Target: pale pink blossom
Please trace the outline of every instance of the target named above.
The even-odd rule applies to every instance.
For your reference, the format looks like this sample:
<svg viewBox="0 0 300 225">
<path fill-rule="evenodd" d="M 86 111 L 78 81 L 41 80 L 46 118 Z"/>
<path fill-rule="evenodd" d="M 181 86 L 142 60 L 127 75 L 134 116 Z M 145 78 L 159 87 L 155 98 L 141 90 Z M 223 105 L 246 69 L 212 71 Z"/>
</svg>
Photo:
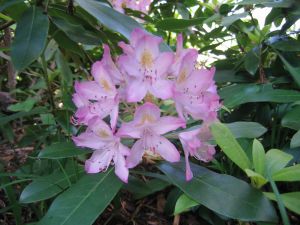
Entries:
<svg viewBox="0 0 300 225">
<path fill-rule="evenodd" d="M 202 68 L 203 69 L 197 69 L 194 64 L 190 59 L 193 53 L 189 51 L 184 57 L 178 72 L 179 73 L 175 81 L 174 90 L 173 95 L 176 107 L 178 113 L 181 118 L 186 118 L 189 114 L 195 119 L 200 119 L 204 121 L 213 121 L 217 119 L 217 111 L 220 107 L 219 98 L 214 80 L 213 79 L 215 71 L 215 68 L 211 68 L 210 70 Z"/>
<path fill-rule="evenodd" d="M 195 158 L 204 162 L 208 162 L 212 160 L 215 153 L 215 149 L 213 145 L 212 145 L 207 142 L 211 139 L 211 135 L 208 124 L 204 124 L 199 128 L 197 128 L 190 131 L 183 132 L 179 134 L 179 138 L 182 144 L 184 152 L 185 157 L 186 169 L 186 180 L 188 181 L 192 179 L 193 175 L 193 174 L 190 167 L 189 160 L 189 156 L 195 157 Z"/>
<path fill-rule="evenodd" d="M 127 157 L 127 167 L 132 168 L 136 166 L 142 159 L 144 152 L 149 150 L 160 155 L 164 159 L 171 162 L 175 162 L 180 160 L 180 155 L 175 146 L 167 139 L 161 135 L 171 131 L 175 130 L 180 127 L 185 127 L 185 123 L 182 119 L 170 116 L 160 117 L 160 109 L 155 105 L 151 103 L 145 103 L 145 104 L 137 108 L 134 116 L 134 120 L 127 123 L 123 123 L 121 127 L 118 131 L 117 135 L 124 137 L 139 138 L 132 147 L 130 156 Z"/>
<path fill-rule="evenodd" d="M 128 8 L 132 10 L 140 11 L 144 13 L 147 13 L 149 10 L 150 5 L 152 1 L 153 0 L 109 0 L 111 3 L 114 9 L 122 13 L 126 12 L 125 11 L 125 8 Z"/>
<path fill-rule="evenodd" d="M 121 42 L 119 45 L 123 50 L 124 54 L 118 58 L 118 64 L 122 71 L 126 73 L 129 78 L 130 82 L 129 81 L 126 88 L 127 102 L 137 102 L 142 100 L 148 92 L 158 98 L 165 99 L 172 97 L 172 90 L 173 84 L 167 77 L 169 68 L 173 61 L 173 52 L 160 52 L 159 46 L 162 41 L 162 38 L 151 35 L 141 29 L 137 28 L 131 33 L 130 45 Z"/>
<path fill-rule="evenodd" d="M 176 51 L 173 64 L 172 65 L 170 69 L 170 73 L 174 76 L 176 77 L 179 75 L 179 71 L 182 64 L 183 58 L 188 54 L 189 54 L 188 61 L 185 61 L 185 63 L 188 63 L 192 65 L 192 67 L 194 66 L 197 60 L 198 55 L 198 51 L 195 49 L 190 48 L 188 49 L 184 49 L 183 46 L 183 38 L 182 34 L 178 34 L 177 38 L 176 47 Z"/>
<path fill-rule="evenodd" d="M 96 81 L 91 81 L 75 82 L 75 92 L 73 95 L 73 101 L 77 108 L 78 108 L 75 114 L 77 121 L 82 124 L 88 124 L 89 120 L 95 116 L 102 118 L 104 118 L 110 114 L 111 124 L 112 128 L 114 129 L 116 125 L 118 116 L 118 106 L 119 102 L 118 95 L 116 88 L 110 77 L 109 73 L 102 63 L 95 63 L 92 68 L 92 74 Z"/>
<path fill-rule="evenodd" d="M 85 165 L 85 169 L 87 173 L 97 173 L 105 171 L 113 161 L 115 168 L 115 172 L 118 177 L 127 184 L 129 171 L 125 164 L 125 156 L 129 155 L 130 152 L 128 148 L 120 142 L 120 138 L 113 134 L 113 132 L 109 126 L 102 120 L 98 117 L 94 117 L 89 121 L 87 130 L 83 133 L 76 137 L 73 137 L 73 140 L 77 146 L 90 148 L 94 150 L 92 155 L 90 159 L 86 160 Z"/>
</svg>

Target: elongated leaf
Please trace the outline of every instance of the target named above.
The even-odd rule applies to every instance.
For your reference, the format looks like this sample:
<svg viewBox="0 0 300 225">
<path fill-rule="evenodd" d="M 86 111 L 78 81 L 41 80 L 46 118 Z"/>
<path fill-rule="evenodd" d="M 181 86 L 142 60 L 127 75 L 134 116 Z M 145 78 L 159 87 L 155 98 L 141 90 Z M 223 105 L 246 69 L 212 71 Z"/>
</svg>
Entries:
<svg viewBox="0 0 300 225">
<path fill-rule="evenodd" d="M 36 114 L 45 113 L 48 111 L 46 108 L 42 107 L 37 107 L 28 112 L 20 112 L 7 116 L 0 116 L 0 126 L 5 124 L 9 122 L 17 119 L 20 118 L 31 116 Z"/>
<path fill-rule="evenodd" d="M 56 56 L 56 62 L 62 78 L 62 80 L 65 84 L 67 87 L 72 85 L 73 81 L 73 75 L 71 70 L 69 66 L 66 62 L 64 57 L 60 51 L 57 51 Z"/>
<path fill-rule="evenodd" d="M 256 72 L 259 66 L 259 60 L 260 62 L 259 55 L 258 48 L 256 48 L 251 50 L 246 54 L 245 59 L 245 68 L 251 75 L 255 75 Z"/>
<path fill-rule="evenodd" d="M 287 127 L 292 129 L 299 130 L 300 128 L 300 116 L 299 118 L 300 112 L 300 106 L 296 106 L 285 114 L 281 121 L 281 123 L 283 127 Z"/>
<path fill-rule="evenodd" d="M 236 140 L 233 135 L 230 131 L 224 124 L 217 122 L 211 126 L 211 130 L 214 138 L 216 142 L 222 149 L 227 156 L 237 165 L 242 169 L 250 168 L 250 162 L 246 154 Z"/>
<path fill-rule="evenodd" d="M 199 17 L 201 18 L 186 19 L 182 19 L 168 18 L 159 21 L 155 24 L 157 28 L 165 30 L 182 30 L 195 25 L 203 24 L 203 21 L 207 18 L 205 17 Z"/>
<path fill-rule="evenodd" d="M 276 213 L 269 201 L 265 198 L 261 192 L 253 188 L 245 182 L 230 176 L 213 172 L 203 167 L 191 163 L 191 168 L 195 177 L 190 182 L 186 182 L 185 177 L 185 166 L 183 160 L 179 163 L 175 163 L 171 164 L 166 162 L 159 165 L 159 169 L 169 177 L 171 182 L 183 191 L 188 196 L 195 201 L 220 214 L 232 218 L 247 221 L 265 221 L 276 222 L 277 218 Z"/>
<path fill-rule="evenodd" d="M 170 185 L 171 184 L 167 182 L 159 179 L 153 179 L 149 181 L 145 182 L 135 177 L 130 177 L 129 181 L 127 185 L 124 185 L 124 189 L 125 189 L 133 193 L 133 197 L 136 199 L 140 199 L 144 197 L 154 193 L 161 190 L 165 189 L 166 187 Z"/>
<path fill-rule="evenodd" d="M 235 73 L 235 71 L 231 70 L 227 70 L 217 69 L 215 74 L 214 76 L 214 80 L 218 83 L 225 83 L 229 82 L 244 83 L 249 82 L 249 78 L 248 80 L 247 77 L 243 76 L 240 76 Z"/>
<path fill-rule="evenodd" d="M 273 7 L 286 8 L 290 7 L 293 3 L 293 0 L 279 0 L 281 1 L 273 0 L 243 0 L 239 2 L 236 4 L 241 5 L 246 5 L 257 4 L 261 4 L 267 7 Z"/>
<path fill-rule="evenodd" d="M 67 178 L 63 173 L 64 172 L 56 172 L 48 176 L 45 176 L 34 179 L 30 184 L 25 187 L 21 194 L 20 198 L 20 202 L 23 203 L 31 203 L 48 199 L 58 194 L 63 191 L 69 186 Z M 74 171 L 74 170 L 69 172 L 67 169 L 67 174 L 70 180 L 74 180 L 74 179 L 77 175 L 78 174 L 82 174 L 82 170 L 81 168 L 78 172 Z"/>
<path fill-rule="evenodd" d="M 39 221 L 38 225 L 72 225 L 76 224 L 85 225 L 91 225 L 103 211 L 111 201 L 120 189 L 122 184 L 119 180 L 115 175 L 112 168 L 105 173 L 96 174 L 83 176 L 80 180 L 69 189 L 55 199 L 44 217 L 41 221 Z"/>
<path fill-rule="evenodd" d="M 56 143 L 49 146 L 48 146 L 40 152 L 38 156 L 39 158 L 56 159 L 71 157 L 79 155 L 86 154 L 90 152 L 89 150 L 83 149 L 77 147 L 71 142 L 59 142 L 61 143 Z"/>
<path fill-rule="evenodd" d="M 266 102 L 287 103 L 296 101 L 300 101 L 300 92 L 292 90 L 273 89 L 264 85 L 248 84 L 237 84 L 239 85 L 234 85 L 224 88 L 219 91 L 220 96 L 224 99 L 224 105 L 229 108 L 232 108 L 244 103 L 251 102 Z"/>
<path fill-rule="evenodd" d="M 300 164 L 297 164 L 297 165 L 285 168 L 276 172 L 272 175 L 272 179 L 275 181 L 300 181 Z"/>
<path fill-rule="evenodd" d="M 247 12 L 243 12 L 245 13 L 235 14 L 234 14 L 230 16 L 224 17 L 222 20 L 221 25 L 224 26 L 228 27 L 229 26 L 236 21 L 249 15 L 248 14 Z"/>
<path fill-rule="evenodd" d="M 100 45 L 101 42 L 99 37 L 95 34 L 92 32 L 85 30 L 82 25 L 74 23 L 65 19 L 56 17 L 53 17 L 52 20 L 55 25 L 62 31 L 72 40 L 83 44 L 92 45 Z"/>
<path fill-rule="evenodd" d="M 291 148 L 295 148 L 300 146 L 300 130 L 298 130 L 293 136 L 291 140 L 290 146 Z"/>
<path fill-rule="evenodd" d="M 255 139 L 253 142 L 252 154 L 253 160 L 253 165 L 256 172 L 262 175 L 264 174 L 265 168 L 265 161 L 266 161 L 265 157 L 265 153 L 263 145 L 257 140 Z"/>
<path fill-rule="evenodd" d="M 284 64 L 286 68 L 292 76 L 295 81 L 298 85 L 299 87 L 300 85 L 300 75 L 299 77 L 300 71 L 300 67 L 295 67 L 290 64 L 281 54 L 277 53 Z"/>
<path fill-rule="evenodd" d="M 259 137 L 264 134 L 267 130 L 265 127 L 258 123 L 254 122 L 235 122 L 231 123 L 225 124 L 229 129 L 231 131 L 235 138 L 254 138 Z"/>
<path fill-rule="evenodd" d="M 18 22 L 15 35 L 15 38 L 12 44 L 11 57 L 15 68 L 20 71 L 27 67 L 29 65 L 35 60 L 37 59 L 42 52 L 44 48 L 46 43 L 49 25 L 49 21 L 47 16 L 43 12 L 40 8 L 35 7 L 31 7 L 24 13 Z"/>
<path fill-rule="evenodd" d="M 175 215 L 187 211 L 191 208 L 200 204 L 189 197 L 185 194 L 182 194 L 178 199 L 175 205 L 174 215 L 175 213 Z"/>
<path fill-rule="evenodd" d="M 281 194 L 281 197 L 285 206 L 285 207 L 294 212 L 300 215 L 300 200 L 299 202 L 300 196 L 300 192 L 289 192 L 291 193 L 287 193 Z M 275 197 L 274 193 L 269 193 L 265 192 L 264 194 L 270 199 L 274 201 L 276 201 L 276 197 Z"/>
<path fill-rule="evenodd" d="M 271 175 L 278 171 L 279 171 L 282 169 L 292 160 L 293 156 L 280 150 L 276 149 L 270 149 L 266 154 L 266 171 L 267 175 Z"/>
<path fill-rule="evenodd" d="M 92 0 L 76 0 L 77 3 L 85 10 L 90 14 L 96 18 L 99 22 L 108 28 L 120 33 L 128 39 L 130 38 L 130 35 L 133 29 L 138 27 L 143 29 L 141 25 L 133 19 L 123 14 L 118 12 L 111 8 L 106 4 L 105 3 Z"/>
<path fill-rule="evenodd" d="M 292 39 L 293 40 L 281 40 L 276 42 L 271 45 L 274 48 L 278 49 L 282 51 L 300 51 L 300 41 Z"/>
</svg>

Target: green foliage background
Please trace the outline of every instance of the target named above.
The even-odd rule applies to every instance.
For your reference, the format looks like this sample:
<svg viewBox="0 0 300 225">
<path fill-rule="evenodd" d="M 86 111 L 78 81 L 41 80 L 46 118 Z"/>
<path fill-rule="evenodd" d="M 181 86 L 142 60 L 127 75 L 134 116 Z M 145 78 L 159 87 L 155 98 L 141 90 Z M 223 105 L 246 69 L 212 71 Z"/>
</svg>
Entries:
<svg viewBox="0 0 300 225">
<path fill-rule="evenodd" d="M 199 219 L 213 225 L 246 221 L 262 224 L 291 224 L 299 222 L 300 206 L 300 169 L 299 165 L 300 155 L 300 50 L 299 28 L 300 6 L 297 0 L 280 0 L 205 1 L 187 0 L 153 1 L 148 16 L 128 9 L 125 15 L 114 11 L 106 1 L 86 0 L 65 1 L 55 0 L 1 0 L 0 5 L 1 49 L 0 104 L 0 144 L 4 149 L 32 149 L 25 163 L 21 165 L 14 165 L 10 172 L 6 161 L 2 162 L 0 180 L 7 206 L 1 209 L 1 213 L 11 212 L 16 225 L 28 222 L 43 225 L 92 224 L 112 200 L 117 211 L 120 207 L 117 194 L 127 189 L 137 200 L 169 187 L 165 213 L 170 215 L 190 211 L 198 215 Z M 141 27 L 156 35 L 162 36 L 166 42 L 160 47 L 165 51 L 175 50 L 177 33 L 183 33 L 186 47 L 194 47 L 205 57 L 200 59 L 202 65 L 217 67 L 215 77 L 224 106 L 219 113 L 220 123 L 214 124 L 212 128 L 215 143 L 219 145 L 221 150 L 210 164 L 192 163 L 195 179 L 188 183 L 184 179 L 184 164 L 159 163 L 158 168 L 162 173 L 156 173 L 133 170 L 128 185 L 123 185 L 115 176 L 111 169 L 102 174 L 88 175 L 83 172 L 82 163 L 89 152 L 77 148 L 70 142 L 70 137 L 81 131 L 70 125 L 70 118 L 75 109 L 71 100 L 74 80 L 88 79 L 91 64 L 102 57 L 102 43 L 108 44 L 115 56 L 121 52 L 117 44 L 120 40 L 127 41 L 134 27 Z M 264 25 L 260 26 L 253 14 L 256 9 L 268 9 Z M 34 221 L 25 221 L 22 215 L 27 207 L 35 213 Z M 161 108 L 169 110 L 169 103 L 162 103 Z M 124 113 L 122 119 L 127 120 L 131 115 Z M 146 182 L 139 178 L 141 174 L 147 178 Z M 175 138 L 177 134 L 172 132 L 168 137 Z M 196 125 L 192 120 L 189 126 Z"/>
</svg>

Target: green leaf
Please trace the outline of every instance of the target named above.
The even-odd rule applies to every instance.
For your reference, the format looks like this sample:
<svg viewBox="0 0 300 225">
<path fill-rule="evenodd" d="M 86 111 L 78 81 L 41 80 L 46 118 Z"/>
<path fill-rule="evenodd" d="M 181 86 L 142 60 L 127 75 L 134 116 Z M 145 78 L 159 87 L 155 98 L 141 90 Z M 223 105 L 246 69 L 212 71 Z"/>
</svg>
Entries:
<svg viewBox="0 0 300 225">
<path fill-rule="evenodd" d="M 259 4 L 263 5 L 267 7 L 273 7 L 286 8 L 290 7 L 293 3 L 293 0 L 261 0 L 243 0 L 243 1 L 236 3 L 239 5 L 244 5 Z"/>
<path fill-rule="evenodd" d="M 102 24 L 108 28 L 120 33 L 128 39 L 130 38 L 130 35 L 133 29 L 138 27 L 142 29 L 144 28 L 137 22 L 133 19 L 119 12 L 118 12 L 111 8 L 106 4 L 105 3 L 92 0 L 76 0 L 76 1 L 79 5 L 81 7 L 94 17 Z"/>
<path fill-rule="evenodd" d="M 287 127 L 295 130 L 299 130 L 300 128 L 300 116 L 299 118 L 300 112 L 300 106 L 295 106 L 295 107 L 288 111 L 284 116 L 281 121 L 281 125 L 284 127 Z"/>
<path fill-rule="evenodd" d="M 260 174 L 253 171 L 249 169 L 245 169 L 245 171 L 248 177 L 251 178 L 251 182 L 253 186 L 257 188 L 261 188 L 262 186 L 268 182 L 268 180 Z"/>
<path fill-rule="evenodd" d="M 240 76 L 235 73 L 235 71 L 231 70 L 226 70 L 218 69 L 218 67 L 214 76 L 214 80 L 218 83 L 236 82 L 237 83 L 249 82 L 249 79 L 246 79 L 248 78 L 244 76 Z"/>
<path fill-rule="evenodd" d="M 158 191 L 160 191 L 164 189 L 171 184 L 167 182 L 160 179 L 152 179 L 149 181 L 145 182 L 135 177 L 130 177 L 129 180 L 128 184 L 124 185 L 124 189 L 125 189 L 132 193 L 135 199 L 140 199 L 145 197 Z"/>
<path fill-rule="evenodd" d="M 289 192 L 291 193 L 287 193 L 281 194 L 281 197 L 285 206 L 285 207 L 294 212 L 300 215 L 300 200 L 299 202 L 300 196 L 300 192 Z M 274 193 L 264 192 L 265 195 L 270 199 L 274 201 L 276 201 L 276 198 Z"/>
<path fill-rule="evenodd" d="M 255 138 L 260 136 L 264 134 L 267 130 L 265 127 L 258 123 L 254 122 L 235 122 L 231 123 L 225 124 L 229 129 L 231 131 L 235 138 L 242 138 L 240 137 L 247 138 Z"/>
<path fill-rule="evenodd" d="M 122 185 L 120 181 L 115 175 L 111 167 L 107 172 L 83 176 L 79 181 L 66 191 L 60 195 L 54 200 L 45 216 L 39 221 L 38 225 L 72 225 L 76 224 L 87 225 L 91 225 L 104 210 L 108 205 L 120 189 Z"/>
<path fill-rule="evenodd" d="M 46 44 L 47 37 L 49 25 L 48 17 L 43 12 L 40 8 L 34 7 L 27 9 L 20 19 L 17 24 L 17 26 L 14 40 L 12 44 L 11 55 L 12 61 L 14 66 L 17 70 L 21 71 L 29 65 L 40 56 Z"/>
<path fill-rule="evenodd" d="M 299 87 L 300 85 L 300 75 L 299 77 L 300 71 L 300 67 L 295 67 L 290 64 L 281 54 L 277 53 L 284 64 L 286 68 L 292 76 L 295 81 L 298 85 Z"/>
<path fill-rule="evenodd" d="M 224 101 L 224 105 L 229 108 L 232 108 L 244 103 L 253 102 L 267 102 L 286 103 L 300 101 L 300 92 L 292 90 L 276 89 L 271 88 L 266 85 L 248 84 L 235 84 L 224 88 L 219 91 L 219 94 Z"/>
<path fill-rule="evenodd" d="M 55 125 L 55 120 L 53 114 L 49 113 L 45 114 L 41 114 L 40 117 L 41 115 L 41 120 L 44 125 Z"/>
<path fill-rule="evenodd" d="M 245 68 L 251 75 L 255 75 L 256 72 L 259 66 L 260 59 L 259 58 L 258 51 L 257 51 L 253 49 L 251 50 L 246 54 L 245 59 Z"/>
<path fill-rule="evenodd" d="M 297 165 L 285 168 L 282 169 L 277 172 L 273 173 L 272 178 L 275 181 L 300 181 L 300 164 L 297 164 Z"/>
<path fill-rule="evenodd" d="M 293 156 L 282 151 L 277 149 L 272 149 L 266 152 L 266 175 L 272 175 L 276 172 L 281 170 L 282 169 L 292 160 Z"/>
<path fill-rule="evenodd" d="M 253 142 L 252 154 L 253 160 L 253 165 L 256 172 L 262 175 L 264 174 L 265 168 L 265 160 L 266 162 L 265 155 L 265 151 L 263 146 L 259 141 L 255 139 Z"/>
<path fill-rule="evenodd" d="M 8 109 L 8 110 L 16 112 L 21 111 L 25 112 L 29 112 L 34 106 L 34 105 L 37 101 L 37 100 L 33 98 L 29 98 L 27 99 L 23 102 L 17 103 L 9 106 Z"/>
<path fill-rule="evenodd" d="M 9 122 L 17 119 L 20 118 L 31 116 L 37 114 L 46 113 L 47 111 L 47 109 L 43 107 L 37 107 L 28 112 L 20 112 L 7 116 L 0 116 L 0 126 L 5 124 Z"/>
<path fill-rule="evenodd" d="M 179 163 L 173 163 L 171 164 L 166 162 L 159 165 L 158 168 L 169 177 L 170 181 L 184 192 L 190 198 L 210 209 L 220 214 L 234 219 L 238 219 L 244 221 L 265 221 L 276 222 L 277 218 L 276 213 L 269 201 L 265 198 L 261 192 L 253 188 L 245 182 L 234 177 L 222 174 L 218 174 L 198 165 L 191 163 L 191 168 L 195 177 L 191 181 L 187 182 L 185 179 L 185 165 L 183 160 Z"/>
<path fill-rule="evenodd" d="M 248 13 L 247 12 L 243 12 L 245 13 L 235 14 L 231 15 L 223 18 L 221 24 L 223 26 L 229 27 L 231 24 L 238 20 L 247 16 L 248 16 Z"/>
<path fill-rule="evenodd" d="M 61 143 L 56 143 L 46 147 L 45 149 L 41 150 L 38 156 L 40 158 L 55 159 L 66 158 L 84 154 L 90 153 L 90 151 L 85 149 L 82 149 L 77 147 L 71 142 L 59 142 Z"/>
<path fill-rule="evenodd" d="M 212 134 L 216 142 L 222 149 L 227 156 L 238 166 L 242 169 L 250 168 L 250 161 L 247 156 L 246 154 L 232 134 L 227 126 L 221 123 L 217 122 L 213 124 L 212 124 L 211 128 Z"/>
<path fill-rule="evenodd" d="M 200 18 L 187 19 L 183 19 L 167 18 L 159 21 L 155 23 L 155 25 L 158 29 L 167 30 L 172 30 L 170 31 L 179 30 L 183 30 L 191 26 L 200 25 L 198 24 L 203 24 L 203 21 L 207 18 L 205 17 L 198 17 Z"/>
<path fill-rule="evenodd" d="M 56 61 L 58 69 L 60 72 L 62 80 L 65 84 L 68 87 L 72 86 L 73 82 L 73 75 L 71 70 L 64 57 L 60 51 L 57 51 L 56 56 Z"/>
<path fill-rule="evenodd" d="M 62 192 L 67 188 L 69 187 L 68 181 L 66 176 L 61 172 L 54 172 L 54 173 L 50 175 L 37 178 L 33 180 L 30 184 L 25 187 L 21 194 L 20 198 L 20 202 L 23 203 L 31 203 L 40 201 L 48 199 Z M 82 174 L 82 169 L 79 170 L 81 171 L 67 170 L 66 170 L 68 177 L 70 180 L 74 180 L 78 174 Z"/>
<path fill-rule="evenodd" d="M 200 204 L 189 197 L 185 194 L 182 194 L 177 200 L 175 206 L 174 214 L 176 215 L 189 210 L 191 208 L 195 206 L 197 206 Z"/>
<path fill-rule="evenodd" d="M 85 29 L 81 24 L 76 23 L 72 23 L 72 21 L 67 19 L 68 17 L 69 16 L 65 16 L 66 18 L 53 17 L 52 20 L 55 25 L 62 31 L 72 40 L 83 44 L 92 45 L 99 45 L 101 44 L 101 40 L 99 36 L 98 36 L 94 33 Z"/>
<path fill-rule="evenodd" d="M 270 45 L 274 48 L 282 51 L 300 51 L 300 41 L 298 40 L 292 39 L 288 39 L 290 40 L 281 40 L 276 42 Z M 280 54 L 279 56 L 281 56 Z"/>
<path fill-rule="evenodd" d="M 290 146 L 291 148 L 295 148 L 300 146 L 300 130 L 298 130 L 293 136 L 291 140 Z"/>
<path fill-rule="evenodd" d="M 24 2 L 24 0 L 5 0 L 1 2 L 0 11 L 1 12 L 7 8 L 12 6 L 16 4 Z"/>
</svg>

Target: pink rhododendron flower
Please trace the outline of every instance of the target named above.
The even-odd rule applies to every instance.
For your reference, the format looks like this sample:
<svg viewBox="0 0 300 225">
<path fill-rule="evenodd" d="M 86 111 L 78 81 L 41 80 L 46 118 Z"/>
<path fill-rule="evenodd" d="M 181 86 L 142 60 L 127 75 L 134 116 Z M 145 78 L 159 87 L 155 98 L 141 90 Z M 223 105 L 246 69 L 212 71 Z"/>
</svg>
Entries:
<svg viewBox="0 0 300 225">
<path fill-rule="evenodd" d="M 118 64 L 122 69 L 129 76 L 129 80 L 126 91 L 127 99 L 128 102 L 137 102 L 142 100 L 148 92 L 158 98 L 165 99 L 172 97 L 172 82 L 167 79 L 168 71 L 173 61 L 173 52 L 160 52 L 159 45 L 162 41 L 161 38 L 151 35 L 138 28 L 131 33 L 130 46 L 122 42 L 118 45 L 123 49 L 124 54 L 119 57 Z"/>
<path fill-rule="evenodd" d="M 213 158 L 214 153 L 215 155 L 215 147 L 208 143 L 211 137 L 211 135 L 208 124 L 203 124 L 201 127 L 190 131 L 183 132 L 179 134 L 179 138 L 182 144 L 184 152 L 185 157 L 186 169 L 186 179 L 187 181 L 192 179 L 193 175 L 193 174 L 190 167 L 189 160 L 189 156 L 192 156 L 199 160 L 206 162 L 211 161 Z"/>
<path fill-rule="evenodd" d="M 170 71 L 172 75 L 176 77 L 179 75 L 179 71 L 182 64 L 183 58 L 188 54 L 189 54 L 188 61 L 187 60 L 184 62 L 192 65 L 192 68 L 194 64 L 195 65 L 198 55 L 198 51 L 195 49 L 184 49 L 183 46 L 183 39 L 182 34 L 178 34 L 177 39 L 176 51 L 174 59 L 174 62 L 171 67 Z"/>
<path fill-rule="evenodd" d="M 160 117 L 160 109 L 155 105 L 151 103 L 146 103 L 139 107 L 138 107 L 134 115 L 134 120 L 130 122 L 122 124 L 122 125 L 117 134 L 122 137 L 126 137 L 139 138 L 139 140 L 135 142 L 131 150 L 130 156 L 127 157 L 127 168 L 133 168 L 140 162 L 145 151 L 149 150 L 162 156 L 166 160 L 171 162 L 175 162 L 180 160 L 180 155 L 175 146 L 167 139 L 161 135 L 176 129 L 180 127 L 184 127 L 185 123 L 182 119 L 170 116 Z"/>
<path fill-rule="evenodd" d="M 124 9 L 127 8 L 132 9 L 130 10 L 135 10 L 140 11 L 144 13 L 147 13 L 149 9 L 150 3 L 151 5 L 151 0 L 110 0 L 111 3 L 113 7 L 114 8 L 118 11 L 122 13 L 124 13 Z"/>
<path fill-rule="evenodd" d="M 125 165 L 125 156 L 129 155 L 129 149 L 124 145 L 120 142 L 120 138 L 114 135 L 112 131 L 108 125 L 102 120 L 98 117 L 93 117 L 89 122 L 87 131 L 83 133 L 76 137 L 73 137 L 73 140 L 77 146 L 83 147 L 87 147 L 93 149 L 94 151 L 90 159 L 85 162 L 85 169 L 87 173 L 96 173 L 106 171 L 112 161 L 114 162 L 116 175 L 123 181 L 127 183 L 129 173 L 128 169 Z"/>
<path fill-rule="evenodd" d="M 118 114 L 118 106 L 119 102 L 116 88 L 103 64 L 97 63 L 93 65 L 92 71 L 95 81 L 75 82 L 75 89 L 76 93 L 73 96 L 73 101 L 78 109 L 75 114 L 75 116 L 79 123 L 88 124 L 88 121 L 95 116 L 103 118 L 110 115 L 112 128 L 115 128 L 117 120 Z"/>
<path fill-rule="evenodd" d="M 174 87 L 174 97 L 176 108 L 178 113 L 181 118 L 185 118 L 189 114 L 195 119 L 200 119 L 206 121 L 212 121 L 216 120 L 217 116 L 217 111 L 220 106 L 219 101 L 219 97 L 217 93 L 216 86 L 213 77 L 216 70 L 213 68 L 209 70 L 205 69 L 195 69 L 194 62 L 189 59 L 193 57 L 193 52 L 188 52 L 185 56 L 182 61 L 181 65 L 179 69 L 179 73 L 176 79 Z"/>
</svg>

